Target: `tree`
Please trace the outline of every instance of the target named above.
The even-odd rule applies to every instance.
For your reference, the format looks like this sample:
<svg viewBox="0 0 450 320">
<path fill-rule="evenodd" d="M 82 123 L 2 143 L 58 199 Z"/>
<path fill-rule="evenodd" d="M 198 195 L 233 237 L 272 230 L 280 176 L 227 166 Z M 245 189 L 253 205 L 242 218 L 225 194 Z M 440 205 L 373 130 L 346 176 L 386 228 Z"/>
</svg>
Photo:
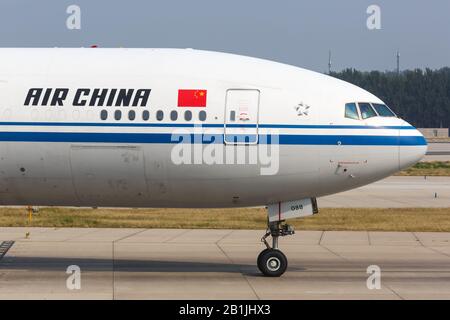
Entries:
<svg viewBox="0 0 450 320">
<path fill-rule="evenodd" d="M 332 72 L 330 75 L 335 77 L 354 84 L 370 92 L 379 97 L 401 117 L 416 127 L 450 127 L 450 68 L 446 67 L 438 70 L 424 69 L 407 70 L 398 74 L 395 72 L 381 72 L 377 71 L 365 72 L 358 71 L 354 69 L 346 69 L 340 72 Z"/>
</svg>

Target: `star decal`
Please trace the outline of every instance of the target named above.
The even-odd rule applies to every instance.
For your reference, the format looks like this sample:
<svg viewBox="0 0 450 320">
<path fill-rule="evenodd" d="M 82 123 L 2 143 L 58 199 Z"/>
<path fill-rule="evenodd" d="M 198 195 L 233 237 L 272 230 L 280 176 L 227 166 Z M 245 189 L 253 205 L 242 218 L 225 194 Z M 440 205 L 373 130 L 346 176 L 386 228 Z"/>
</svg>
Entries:
<svg viewBox="0 0 450 320">
<path fill-rule="evenodd" d="M 296 111 L 298 116 L 307 116 L 309 113 L 310 106 L 301 102 L 294 107 L 294 108 Z"/>
</svg>

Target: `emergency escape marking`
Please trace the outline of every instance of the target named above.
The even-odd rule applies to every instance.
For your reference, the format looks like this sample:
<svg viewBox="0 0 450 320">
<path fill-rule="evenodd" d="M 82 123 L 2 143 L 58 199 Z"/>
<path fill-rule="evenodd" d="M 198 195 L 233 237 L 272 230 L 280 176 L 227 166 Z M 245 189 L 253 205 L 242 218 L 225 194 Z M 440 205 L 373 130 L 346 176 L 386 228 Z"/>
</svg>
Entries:
<svg viewBox="0 0 450 320">
<path fill-rule="evenodd" d="M 0 260 L 5 256 L 9 249 L 13 246 L 15 242 L 13 241 L 4 241 L 0 243 Z"/>
</svg>

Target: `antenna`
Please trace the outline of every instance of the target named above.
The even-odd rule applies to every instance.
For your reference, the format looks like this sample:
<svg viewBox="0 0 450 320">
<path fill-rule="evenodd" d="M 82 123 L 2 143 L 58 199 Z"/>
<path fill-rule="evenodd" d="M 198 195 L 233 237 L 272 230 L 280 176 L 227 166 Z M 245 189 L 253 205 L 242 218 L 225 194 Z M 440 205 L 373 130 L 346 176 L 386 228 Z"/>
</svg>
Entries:
<svg viewBox="0 0 450 320">
<path fill-rule="evenodd" d="M 329 50 L 329 54 L 328 67 L 328 74 L 331 74 L 332 61 L 331 59 L 332 55 L 331 54 L 331 50 Z"/>
<path fill-rule="evenodd" d="M 397 60 L 397 69 L 396 69 L 398 76 L 400 73 L 400 54 L 398 50 L 397 52 L 397 56 L 396 54 Z"/>
</svg>

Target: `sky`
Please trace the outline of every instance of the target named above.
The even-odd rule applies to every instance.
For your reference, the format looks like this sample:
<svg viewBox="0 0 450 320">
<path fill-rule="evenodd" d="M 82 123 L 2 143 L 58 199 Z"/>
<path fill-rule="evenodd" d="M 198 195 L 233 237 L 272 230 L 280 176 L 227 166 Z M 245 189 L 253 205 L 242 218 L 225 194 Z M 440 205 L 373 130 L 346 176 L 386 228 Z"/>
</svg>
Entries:
<svg viewBox="0 0 450 320">
<path fill-rule="evenodd" d="M 332 70 L 339 71 L 345 68 L 355 68 L 361 70 L 395 70 L 397 49 L 400 53 L 400 69 L 427 68 L 435 69 L 450 65 L 450 0 L 345 0 L 337 1 L 313 0 L 309 1 L 295 0 L 178 0 L 152 1 L 148 0 L 0 0 L 0 47 L 88 47 L 95 44 L 101 47 L 149 47 L 190 48 L 234 53 L 267 59 L 290 64 L 321 72 L 327 72 L 329 51 L 332 56 Z M 80 9 L 80 29 L 69 29 L 65 21 L 73 14 L 65 12 L 70 5 L 77 5 Z M 370 5 L 377 5 L 380 13 L 379 18 L 367 10 Z M 372 29 L 367 26 L 368 18 Z"/>
</svg>

